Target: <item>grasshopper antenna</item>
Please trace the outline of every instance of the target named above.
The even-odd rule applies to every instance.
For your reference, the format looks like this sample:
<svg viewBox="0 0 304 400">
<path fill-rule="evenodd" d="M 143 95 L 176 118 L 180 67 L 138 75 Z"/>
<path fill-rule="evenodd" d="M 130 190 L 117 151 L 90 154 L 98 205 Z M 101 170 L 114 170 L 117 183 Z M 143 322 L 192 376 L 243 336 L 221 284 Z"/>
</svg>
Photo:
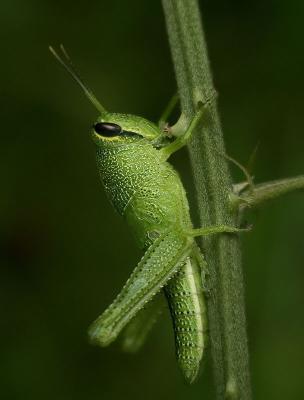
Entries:
<svg viewBox="0 0 304 400">
<path fill-rule="evenodd" d="M 92 91 L 84 82 L 80 76 L 72 62 L 70 57 L 62 44 L 61 43 L 60 49 L 65 60 L 58 54 L 52 46 L 49 46 L 49 49 L 52 54 L 57 60 L 68 72 L 72 77 L 79 85 L 83 90 L 85 94 L 90 101 L 94 106 L 102 115 L 106 115 L 108 113 L 105 109 L 97 99 Z"/>
</svg>

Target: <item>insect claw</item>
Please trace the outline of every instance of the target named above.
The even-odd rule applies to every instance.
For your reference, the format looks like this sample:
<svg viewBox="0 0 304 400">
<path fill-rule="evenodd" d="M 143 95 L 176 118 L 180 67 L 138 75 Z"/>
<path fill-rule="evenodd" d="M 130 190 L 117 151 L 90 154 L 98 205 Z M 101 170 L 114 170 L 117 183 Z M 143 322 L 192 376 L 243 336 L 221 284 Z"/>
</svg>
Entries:
<svg viewBox="0 0 304 400">
<path fill-rule="evenodd" d="M 246 222 L 242 224 L 240 228 L 242 231 L 247 232 L 251 231 L 253 228 L 253 224 L 250 224 Z"/>
</svg>

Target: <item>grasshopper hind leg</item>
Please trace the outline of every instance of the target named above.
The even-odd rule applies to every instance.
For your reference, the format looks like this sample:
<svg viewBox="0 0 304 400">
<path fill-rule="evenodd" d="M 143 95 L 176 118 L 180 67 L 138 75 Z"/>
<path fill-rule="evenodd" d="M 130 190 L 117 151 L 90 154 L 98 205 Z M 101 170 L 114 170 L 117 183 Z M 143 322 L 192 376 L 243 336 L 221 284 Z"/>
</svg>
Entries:
<svg viewBox="0 0 304 400">
<path fill-rule="evenodd" d="M 119 334 L 129 322 L 161 289 L 177 271 L 192 249 L 193 243 L 193 239 L 188 236 L 184 235 L 182 231 L 177 230 L 167 232 L 156 239 L 146 252 L 115 300 L 91 326 L 89 330 L 89 334 L 91 341 L 101 346 L 107 346 L 116 339 Z"/>
</svg>

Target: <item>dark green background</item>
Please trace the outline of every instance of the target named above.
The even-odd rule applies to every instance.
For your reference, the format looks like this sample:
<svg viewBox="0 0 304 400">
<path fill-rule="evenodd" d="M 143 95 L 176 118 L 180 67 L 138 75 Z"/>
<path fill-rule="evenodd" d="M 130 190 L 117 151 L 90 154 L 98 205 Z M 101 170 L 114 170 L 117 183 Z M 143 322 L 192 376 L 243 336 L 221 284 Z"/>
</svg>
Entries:
<svg viewBox="0 0 304 400">
<path fill-rule="evenodd" d="M 1 114 L 0 177 L 1 320 L 0 397 L 9 400 L 146 399 L 212 399 L 210 366 L 208 360 L 201 380 L 190 388 L 185 386 L 175 363 L 173 339 L 167 312 L 143 350 L 136 356 L 122 354 L 116 344 L 105 350 L 87 345 L 86 328 L 113 298 L 141 256 L 128 230 L 106 201 L 95 166 L 94 149 L 88 131 L 97 114 L 81 92 L 50 55 L 46 46 L 63 42 L 89 84 L 108 108 L 114 111 L 139 114 L 155 120 L 175 88 L 175 84 L 160 1 L 136 0 L 89 1 L 3 0 L 1 4 Z M 304 4 L 301 0 L 217 1 L 201 1 L 216 87 L 219 93 L 219 102 L 228 153 L 245 164 L 256 143 L 260 143 L 254 174 L 257 182 L 304 173 L 303 151 L 304 33 Z M 303 256 L 304 196 L 299 193 L 280 199 L 249 217 L 254 223 L 254 231 L 244 238 L 244 259 L 249 341 L 253 387 L 256 399 L 304 399 L 303 367 L 304 351 L 304 273 Z M 191 190 L 186 152 L 181 152 L 174 160 L 187 186 Z M 232 166 L 237 180 L 242 176 Z"/>
</svg>

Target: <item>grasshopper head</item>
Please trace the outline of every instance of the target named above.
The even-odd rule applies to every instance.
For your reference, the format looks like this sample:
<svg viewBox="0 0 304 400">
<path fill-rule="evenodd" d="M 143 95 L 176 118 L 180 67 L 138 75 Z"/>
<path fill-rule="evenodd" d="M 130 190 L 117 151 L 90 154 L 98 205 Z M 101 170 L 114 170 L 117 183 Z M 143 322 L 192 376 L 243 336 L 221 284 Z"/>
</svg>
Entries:
<svg viewBox="0 0 304 400">
<path fill-rule="evenodd" d="M 97 145 L 102 146 L 108 142 L 122 143 L 132 141 L 145 139 L 152 142 L 159 138 L 162 134 L 161 130 L 153 123 L 141 117 L 127 114 L 107 113 L 100 116 L 93 127 L 92 136 L 94 141 Z"/>
</svg>

